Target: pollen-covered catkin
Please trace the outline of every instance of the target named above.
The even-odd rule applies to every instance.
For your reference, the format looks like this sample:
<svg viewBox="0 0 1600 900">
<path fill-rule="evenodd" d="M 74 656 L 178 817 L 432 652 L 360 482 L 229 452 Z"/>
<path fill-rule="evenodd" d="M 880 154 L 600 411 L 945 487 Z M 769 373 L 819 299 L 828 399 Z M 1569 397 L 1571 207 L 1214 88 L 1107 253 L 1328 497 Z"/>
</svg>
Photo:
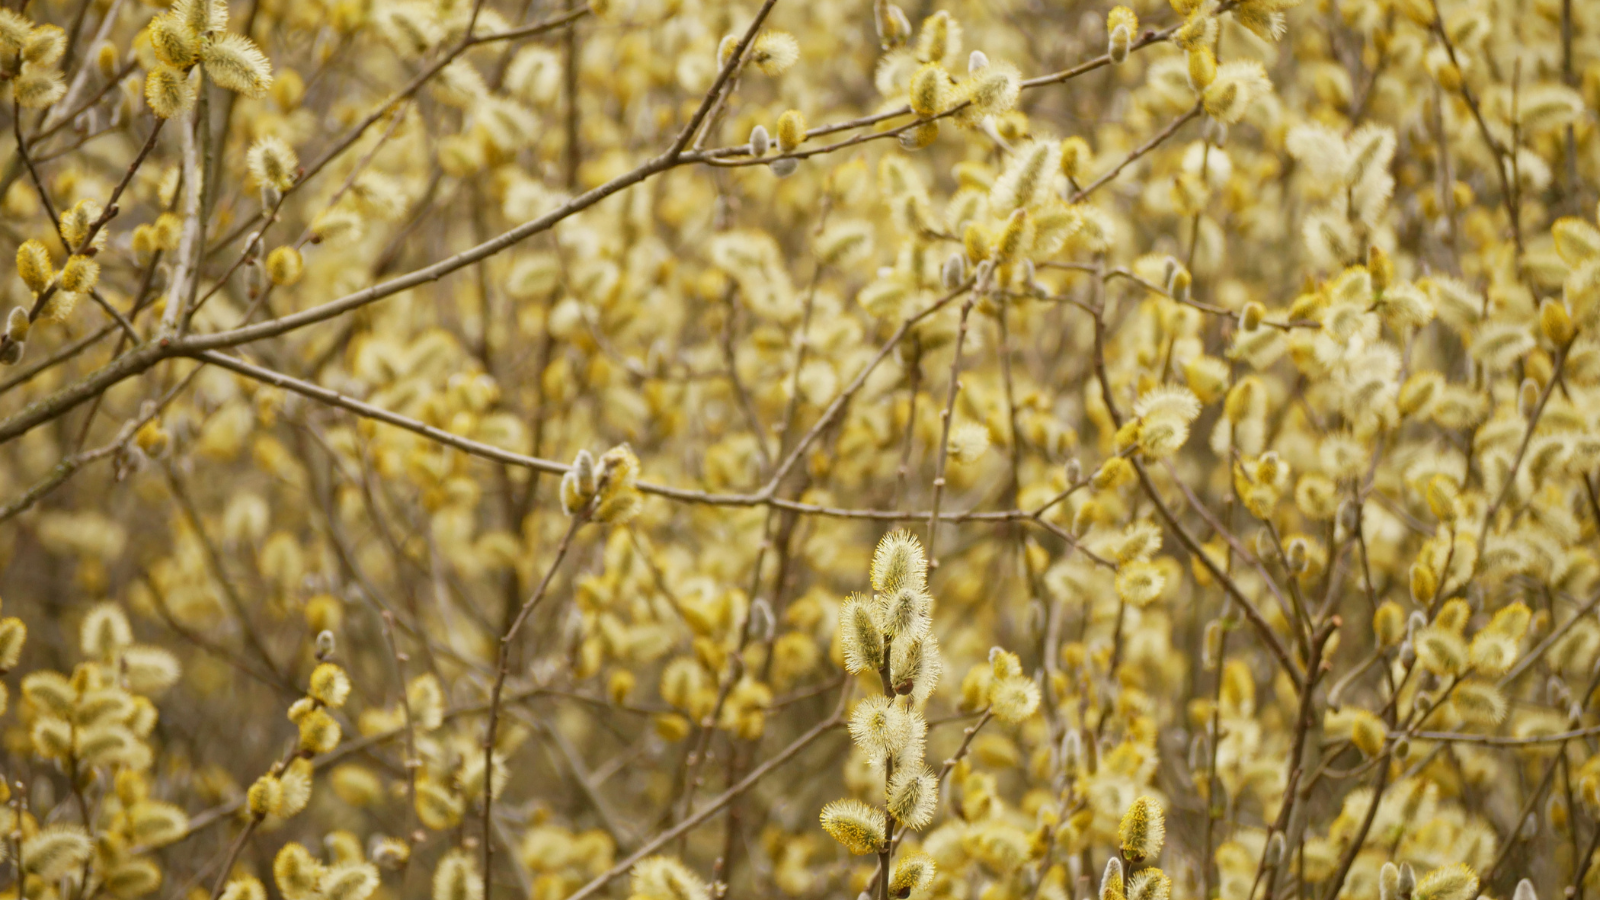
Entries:
<svg viewBox="0 0 1600 900">
<path fill-rule="evenodd" d="M 798 41 L 789 33 L 778 31 L 769 31 L 761 34 L 754 42 L 749 52 L 749 62 L 764 74 L 771 75 L 781 74 L 795 64 L 799 60 L 800 48 Z"/>
<path fill-rule="evenodd" d="M 857 800 L 839 800 L 830 803 L 823 807 L 821 814 L 822 828 L 852 854 L 861 855 L 877 852 L 885 838 L 882 812 Z"/>
<path fill-rule="evenodd" d="M 170 66 L 162 64 L 151 70 L 145 78 L 145 96 L 154 115 L 164 120 L 186 113 L 194 104 L 196 89 L 188 75 Z"/>
<path fill-rule="evenodd" d="M 199 57 L 200 42 L 198 36 L 175 14 L 169 13 L 154 17 L 148 26 L 147 33 L 151 48 L 162 64 L 180 70 L 194 65 Z"/>
<path fill-rule="evenodd" d="M 27 109 L 44 109 L 53 105 L 66 94 L 67 86 L 59 71 L 50 67 L 31 64 L 24 66 L 11 80 L 11 94 L 17 106 Z"/>
<path fill-rule="evenodd" d="M 894 531 L 885 535 L 879 542 L 874 552 L 870 581 L 873 589 L 881 595 L 891 595 L 902 591 L 921 592 L 925 588 L 927 563 L 921 542 L 907 531 Z"/>
<path fill-rule="evenodd" d="M 275 136 L 266 136 L 251 145 L 247 160 L 250 173 L 259 183 L 271 185 L 281 191 L 289 188 L 294 182 L 299 163 L 296 153 L 285 141 Z"/>
<path fill-rule="evenodd" d="M 21 858 L 28 871 L 47 881 L 52 881 L 60 878 L 87 860 L 92 850 L 90 838 L 79 825 L 55 824 L 43 828 L 20 843 Z"/>
<path fill-rule="evenodd" d="M 791 109 L 784 112 L 777 121 L 775 135 L 778 146 L 781 152 L 791 152 L 797 149 L 806 139 L 806 122 L 803 116 L 798 110 Z"/>
<path fill-rule="evenodd" d="M 55 275 L 49 252 L 43 243 L 37 240 L 28 240 L 19 245 L 15 253 L 17 275 L 30 290 L 36 294 L 44 291 Z"/>
<path fill-rule="evenodd" d="M 94 289 L 99 277 L 100 267 L 93 259 L 78 254 L 69 258 L 60 273 L 60 288 L 65 291 L 76 293 L 85 293 Z"/>
<path fill-rule="evenodd" d="M 1128 807 L 1119 825 L 1118 834 L 1123 855 L 1127 859 L 1134 862 L 1149 861 L 1159 856 L 1165 839 L 1165 819 L 1163 809 L 1149 796 L 1140 796 Z"/>
<path fill-rule="evenodd" d="M 287 245 L 274 248 L 266 256 L 264 271 L 273 284 L 281 286 L 292 286 L 299 281 L 303 273 L 303 258 L 298 249 Z"/>
<path fill-rule="evenodd" d="M 207 75 L 219 86 L 248 97 L 257 98 L 265 96 L 272 83 L 272 68 L 269 60 L 250 39 L 240 34 L 229 32 L 203 43 L 200 54 Z"/>
<path fill-rule="evenodd" d="M 945 90 L 948 77 L 942 67 L 935 63 L 926 63 L 913 74 L 909 88 L 909 103 L 912 110 L 922 116 L 933 116 L 943 111 Z"/>
<path fill-rule="evenodd" d="M 317 666 L 311 674 L 308 694 L 327 707 L 336 708 L 343 706 L 351 691 L 351 685 L 349 677 L 341 667 L 335 664 L 326 662 Z"/>
</svg>

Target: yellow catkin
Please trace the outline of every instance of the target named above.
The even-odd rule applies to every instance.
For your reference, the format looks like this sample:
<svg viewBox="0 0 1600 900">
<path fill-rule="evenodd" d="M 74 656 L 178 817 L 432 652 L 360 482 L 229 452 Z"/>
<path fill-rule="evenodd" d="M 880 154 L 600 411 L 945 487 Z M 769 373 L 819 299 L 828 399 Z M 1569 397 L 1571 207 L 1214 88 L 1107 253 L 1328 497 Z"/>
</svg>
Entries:
<svg viewBox="0 0 1600 900">
<path fill-rule="evenodd" d="M 798 110 L 791 109 L 786 111 L 779 117 L 776 127 L 775 135 L 781 152 L 791 152 L 798 148 L 806 139 L 806 123 L 804 118 Z"/>
<path fill-rule="evenodd" d="M 1118 835 L 1124 857 L 1135 862 L 1152 860 L 1160 854 L 1165 838 L 1165 823 L 1164 812 L 1154 799 L 1147 796 L 1140 796 L 1128 807 L 1119 826 Z"/>
<path fill-rule="evenodd" d="M 856 800 L 841 800 L 830 803 L 823 807 L 821 814 L 822 828 L 852 854 L 863 855 L 876 852 L 885 839 L 883 816 L 882 812 Z"/>
<path fill-rule="evenodd" d="M 16 271 L 18 276 L 29 289 L 35 293 L 40 293 L 46 288 L 54 277 L 54 270 L 49 253 L 42 242 L 35 240 L 28 240 L 19 245 L 16 254 Z"/>
</svg>

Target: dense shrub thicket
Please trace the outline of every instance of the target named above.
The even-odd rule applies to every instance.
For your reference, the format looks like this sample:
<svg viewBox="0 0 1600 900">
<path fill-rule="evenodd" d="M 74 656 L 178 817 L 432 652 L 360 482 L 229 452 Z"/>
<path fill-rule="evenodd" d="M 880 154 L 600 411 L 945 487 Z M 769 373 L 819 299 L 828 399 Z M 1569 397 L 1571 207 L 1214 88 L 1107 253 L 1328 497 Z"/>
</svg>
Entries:
<svg viewBox="0 0 1600 900">
<path fill-rule="evenodd" d="M 861 897 L 865 900 L 1581 900 L 1600 883 L 1600 254 L 1600 4 L 1583 0 L 1037 0 L 562 0 L 2 0 L 0 21 L 0 311 L 0 870 L 9 900 L 535 900 Z"/>
</svg>

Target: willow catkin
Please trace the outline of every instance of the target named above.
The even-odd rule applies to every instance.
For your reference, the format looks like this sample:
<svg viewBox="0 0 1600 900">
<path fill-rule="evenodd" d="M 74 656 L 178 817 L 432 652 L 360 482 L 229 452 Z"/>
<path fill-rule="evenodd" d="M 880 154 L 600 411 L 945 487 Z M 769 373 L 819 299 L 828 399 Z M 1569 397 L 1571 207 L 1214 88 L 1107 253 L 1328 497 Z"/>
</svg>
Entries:
<svg viewBox="0 0 1600 900">
<path fill-rule="evenodd" d="M 265 885 L 256 877 L 246 875 L 230 879 L 219 896 L 219 900 L 264 900 L 267 896 Z"/>
<path fill-rule="evenodd" d="M 1139 862 L 1153 859 L 1159 856 L 1165 839 L 1165 819 L 1163 809 L 1149 796 L 1141 796 L 1130 805 L 1122 818 L 1118 831 L 1123 856 L 1130 861 Z"/>
<path fill-rule="evenodd" d="M 897 770 L 889 781 L 887 793 L 887 808 L 896 821 L 914 830 L 919 830 L 931 823 L 938 804 L 938 790 L 934 775 L 920 764 Z"/>
<path fill-rule="evenodd" d="M 170 803 L 146 799 L 133 804 L 127 811 L 129 834 L 141 845 L 154 848 L 168 845 L 182 838 L 187 833 L 190 821 L 188 815 L 179 807 Z"/>
<path fill-rule="evenodd" d="M 634 867 L 632 874 L 632 889 L 634 895 L 655 900 L 710 900 L 710 888 L 701 878 L 674 856 L 654 856 L 641 861 Z"/>
<path fill-rule="evenodd" d="M 1110 11 L 1106 19 L 1107 31 L 1109 36 L 1108 55 L 1113 63 L 1120 64 L 1126 60 L 1138 30 L 1138 20 L 1136 15 L 1129 7 L 1119 6 Z"/>
<path fill-rule="evenodd" d="M 47 249 L 39 240 L 28 240 L 19 245 L 16 254 L 16 272 L 18 276 L 30 290 L 37 294 L 45 290 L 54 276 L 54 268 Z"/>
<path fill-rule="evenodd" d="M 248 97 L 263 97 L 272 84 L 271 64 L 250 39 L 238 34 L 226 33 L 204 44 L 200 53 L 206 73 L 220 86 Z"/>
<path fill-rule="evenodd" d="M 889 886 L 890 895 L 901 900 L 927 888 L 932 882 L 937 872 L 937 867 L 932 857 L 923 853 L 904 853 L 896 860 Z"/>
<path fill-rule="evenodd" d="M 21 619 L 14 617 L 0 618 L 0 673 L 8 672 L 15 668 L 19 662 L 27 639 L 27 626 Z"/>
<path fill-rule="evenodd" d="M 315 754 L 328 752 L 336 747 L 341 737 L 341 728 L 337 721 L 323 709 L 314 709 L 298 721 L 301 751 Z"/>
<path fill-rule="evenodd" d="M 55 824 L 41 829 L 34 835 L 22 840 L 20 851 L 28 872 L 35 874 L 47 881 L 54 881 L 82 865 L 90 856 L 92 845 L 89 837 L 79 825 Z"/>
<path fill-rule="evenodd" d="M 198 62 L 200 50 L 200 39 L 176 14 L 169 13 L 153 17 L 147 30 L 151 47 L 161 64 L 179 70 L 188 68 Z"/>
<path fill-rule="evenodd" d="M 271 185 L 279 190 L 287 190 L 295 181 L 299 164 L 297 154 L 289 144 L 277 136 L 267 135 L 252 144 L 247 156 L 247 164 L 251 176 L 261 183 Z"/>
<path fill-rule="evenodd" d="M 28 109 L 43 109 L 49 107 L 64 96 L 68 87 L 59 71 L 35 65 L 25 65 L 11 81 L 11 90 L 12 96 L 18 106 Z"/>
<path fill-rule="evenodd" d="M 790 33 L 779 31 L 764 31 L 753 43 L 749 52 L 749 63 L 764 74 L 771 76 L 780 74 L 792 67 L 799 59 L 800 47 L 798 42 Z"/>
<path fill-rule="evenodd" d="M 253 816 L 263 817 L 274 812 L 281 802 L 283 790 L 280 780 L 274 775 L 268 774 L 260 777 L 251 785 L 246 795 L 246 807 Z"/>
<path fill-rule="evenodd" d="M 1127 889 L 1128 900 L 1170 900 L 1172 886 L 1170 877 L 1157 867 L 1147 867 L 1138 871 L 1128 880 Z"/>
<path fill-rule="evenodd" d="M 432 884 L 432 900 L 482 900 L 482 884 L 475 858 L 471 854 L 455 849 L 440 859 L 434 874 Z"/>
<path fill-rule="evenodd" d="M 274 858 L 272 869 L 274 881 L 280 893 L 289 900 L 309 900 L 319 895 L 321 883 L 325 869 L 304 846 L 294 841 L 283 845 Z"/>
<path fill-rule="evenodd" d="M 313 670 L 309 680 L 308 694 L 327 707 L 338 708 L 343 706 L 351 691 L 351 683 L 349 677 L 341 667 L 333 663 L 322 663 Z"/>
<path fill-rule="evenodd" d="M 147 74 L 145 81 L 145 96 L 153 113 L 160 118 L 170 118 L 184 114 L 194 105 L 196 90 L 189 76 L 167 65 L 159 65 Z"/>
<path fill-rule="evenodd" d="M 340 863 L 330 867 L 324 872 L 319 884 L 322 895 L 330 900 L 367 900 L 379 886 L 379 875 L 376 867 L 369 863 L 358 861 Z"/>
<path fill-rule="evenodd" d="M 1099 900 L 1126 900 L 1124 881 L 1124 874 L 1121 860 L 1116 857 L 1110 857 L 1106 862 L 1099 885 Z"/>
<path fill-rule="evenodd" d="M 821 814 L 821 827 L 852 854 L 861 855 L 878 852 L 885 838 L 882 812 L 857 800 L 849 799 L 831 802 L 823 807 Z"/>
<path fill-rule="evenodd" d="M 0 11 L 0 50 L 8 54 L 18 54 L 28 39 L 34 25 L 24 14 L 8 9 Z"/>
<path fill-rule="evenodd" d="M 1458 863 L 1434 869 L 1417 881 L 1410 896 L 1418 900 L 1468 900 L 1477 892 L 1478 878 L 1472 869 L 1464 864 Z"/>
</svg>

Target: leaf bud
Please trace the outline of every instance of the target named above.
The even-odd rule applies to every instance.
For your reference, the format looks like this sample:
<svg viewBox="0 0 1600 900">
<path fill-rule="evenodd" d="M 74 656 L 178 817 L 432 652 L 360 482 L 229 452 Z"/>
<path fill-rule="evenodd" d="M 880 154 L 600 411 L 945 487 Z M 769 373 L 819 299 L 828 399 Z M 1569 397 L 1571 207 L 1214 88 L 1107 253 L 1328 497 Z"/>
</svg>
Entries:
<svg viewBox="0 0 1600 900">
<path fill-rule="evenodd" d="M 1131 48 L 1132 40 L 1132 34 L 1126 26 L 1120 25 L 1111 31 L 1109 38 L 1108 53 L 1114 64 L 1120 64 L 1126 60 Z"/>
<path fill-rule="evenodd" d="M 1202 657 L 1202 666 L 1207 671 L 1214 671 L 1217 667 L 1221 658 L 1222 646 L 1225 631 L 1222 621 L 1218 619 L 1213 619 L 1206 624 L 1203 636 Z"/>
<path fill-rule="evenodd" d="M 1520 383 L 1518 394 L 1518 411 L 1520 416 L 1525 419 L 1532 417 L 1537 406 L 1541 390 L 1539 384 L 1531 378 L 1526 378 Z"/>
<path fill-rule="evenodd" d="M 1063 769 L 1068 772 L 1075 772 L 1083 763 L 1083 739 L 1078 729 L 1070 727 L 1062 739 L 1060 756 Z"/>
<path fill-rule="evenodd" d="M 908 40 L 912 32 L 911 24 L 903 11 L 898 6 L 883 0 L 876 0 L 874 7 L 874 20 L 875 28 L 880 40 L 881 47 L 886 50 L 901 46 Z"/>
<path fill-rule="evenodd" d="M 1261 325 L 1265 314 L 1265 309 L 1263 305 L 1257 302 L 1246 303 L 1239 316 L 1240 326 L 1243 331 L 1253 331 Z"/>
<path fill-rule="evenodd" d="M 1435 74 L 1436 80 L 1442 89 L 1452 92 L 1459 91 L 1463 83 L 1461 70 L 1453 63 L 1445 62 L 1437 67 Z"/>
<path fill-rule="evenodd" d="M 750 613 L 750 633 L 760 638 L 764 642 L 770 642 L 775 634 L 776 625 L 774 613 L 770 602 L 764 597 L 756 600 L 751 606 Z"/>
<path fill-rule="evenodd" d="M 1214 55 L 1209 46 L 1199 45 L 1187 53 L 1188 74 L 1191 87 L 1197 92 L 1202 92 L 1215 80 L 1217 72 L 1217 63 Z"/>
<path fill-rule="evenodd" d="M 7 318 L 5 332 L 5 337 L 12 341 L 24 341 L 27 337 L 32 324 L 27 311 L 24 307 L 18 306 L 12 309 Z"/>
<path fill-rule="evenodd" d="M 1393 862 L 1385 862 L 1381 868 L 1379 876 L 1379 894 L 1380 900 L 1398 900 L 1399 869 Z"/>
<path fill-rule="evenodd" d="M 1545 337 L 1558 347 L 1564 347 L 1572 341 L 1577 332 L 1566 305 L 1560 300 L 1551 298 L 1543 301 L 1539 309 L 1540 328 Z"/>
<path fill-rule="evenodd" d="M 1137 15 L 1127 6 L 1118 6 L 1110 11 L 1107 16 L 1107 30 L 1109 38 L 1108 54 L 1114 64 L 1120 64 L 1125 61 L 1130 50 L 1138 27 Z"/>
<path fill-rule="evenodd" d="M 1546 685 L 1546 698 L 1549 705 L 1559 707 L 1564 706 L 1572 701 L 1572 694 L 1570 688 L 1559 675 L 1551 675 Z"/>
<path fill-rule="evenodd" d="M 1195 734 L 1189 745 L 1187 756 L 1187 764 L 1191 773 L 1198 775 L 1208 769 L 1210 754 L 1210 742 L 1208 733 L 1202 732 Z"/>
<path fill-rule="evenodd" d="M 119 57 L 118 51 L 115 45 L 108 41 L 103 41 L 97 45 L 95 51 L 96 65 L 102 79 L 109 80 L 113 78 L 118 67 Z"/>
<path fill-rule="evenodd" d="M 964 253 L 954 251 L 946 261 L 941 270 L 941 284 L 946 291 L 956 290 L 966 279 L 966 267 Z"/>
<path fill-rule="evenodd" d="M 1116 856 L 1111 856 L 1107 862 L 1103 872 L 1099 890 L 1099 900 L 1124 900 L 1125 896 L 1124 890 L 1123 867 L 1120 859 Z"/>
<path fill-rule="evenodd" d="M 1523 841 L 1527 841 L 1532 839 L 1537 835 L 1539 828 L 1539 823 L 1537 814 L 1530 812 L 1524 818 L 1519 829 L 1518 838 Z"/>
<path fill-rule="evenodd" d="M 1368 246 L 1367 266 L 1374 290 L 1380 292 L 1386 289 L 1394 281 L 1395 269 L 1392 258 L 1376 244 Z"/>
<path fill-rule="evenodd" d="M 254 299 L 259 296 L 265 283 L 265 279 L 262 266 L 258 258 L 252 256 L 245 260 L 243 278 L 247 297 Z"/>
<path fill-rule="evenodd" d="M 593 456 L 585 449 L 579 449 L 572 467 L 563 477 L 561 484 L 561 499 L 564 512 L 570 515 L 587 508 L 597 493 L 597 483 Z"/>
<path fill-rule="evenodd" d="M 1286 839 L 1282 831 L 1274 831 L 1268 843 L 1265 855 L 1265 865 L 1269 868 L 1274 868 L 1281 864 L 1285 856 L 1286 850 Z"/>
</svg>

